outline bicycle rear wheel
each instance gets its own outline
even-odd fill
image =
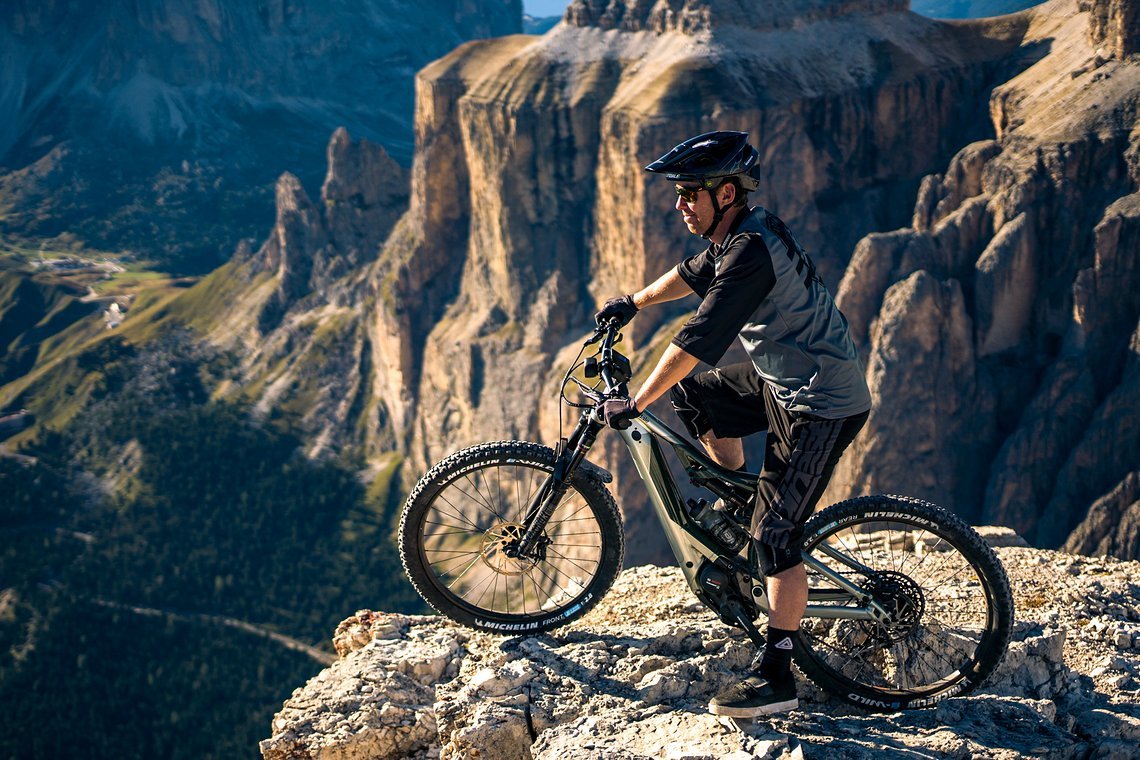
[[[930,503],[907,497],[880,495],[843,501],[814,516],[805,527],[804,551],[864,589],[893,614],[892,624],[846,619],[804,618],[794,658],[803,672],[824,689],[849,702],[874,709],[891,711],[932,705],[951,696],[967,693],[982,684],[1003,659],[1012,631],[1013,604],[1007,576],[994,552],[974,530],[955,516]],[[833,605],[856,606],[857,602],[818,571],[808,569],[809,588],[817,601],[833,590]]]
[[[553,450],[535,443],[513,441],[482,444],[456,452],[433,467],[415,486],[405,505],[398,534],[400,557],[414,588],[435,609],[453,620],[474,628],[500,633],[549,631],[584,615],[610,588],[622,566],[624,543],[619,514],[613,499],[598,478],[581,468],[570,477],[570,487],[548,522],[540,540],[539,556],[528,558],[513,557],[512,546],[525,533],[524,515],[533,498],[547,485],[556,458]]]

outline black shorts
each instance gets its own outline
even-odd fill
[[[768,393],[764,382],[750,361],[698,373],[684,379],[672,387],[671,395],[672,404],[678,416],[694,438],[700,438],[711,430],[717,438],[740,438],[766,430],[768,423],[764,396]]]
[[[842,454],[867,421],[867,412],[840,419],[825,419],[812,415],[787,411],[775,398],[750,362],[696,374],[675,385],[672,394],[673,407],[691,434],[698,438],[711,430],[718,438],[740,438],[767,429],[764,464],[759,480],[752,524],[760,568],[768,576],[778,574],[801,563],[802,527],[814,510]],[[761,542],[759,526],[769,509],[795,525],[788,546],[778,549]]]

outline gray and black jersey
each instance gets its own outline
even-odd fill
[[[769,384],[777,400],[787,411],[807,413],[826,419],[837,419],[867,411],[871,405],[870,394],[846,320],[837,307],[806,254],[777,217],[758,205],[737,217],[725,241],[681,262],[676,271],[703,300],[695,314],[671,342],[702,361],[715,366],[737,336],[760,376]]]

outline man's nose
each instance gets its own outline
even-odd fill
[[[682,208],[684,201],[680,196],[676,196],[675,209],[679,211],[683,210]]]

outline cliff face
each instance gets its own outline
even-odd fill
[[[749,130],[762,151],[765,174],[754,198],[786,218],[834,285],[857,241],[867,233],[906,224],[922,176],[938,169],[971,139],[992,137],[996,130],[983,117],[989,92],[1046,53],[1026,37],[1032,16],[950,25],[919,17],[890,2],[775,4],[762,10],[731,1],[681,3],[634,4],[572,3],[562,24],[541,38],[510,37],[468,44],[423,70],[418,77],[417,151],[413,169],[411,206],[384,250],[373,278],[380,308],[371,330],[378,389],[397,441],[408,449],[413,474],[460,445],[490,438],[556,439],[555,387],[598,300],[639,287],[700,247],[675,219],[667,184],[654,182],[640,168],[683,137],[716,127]],[[602,464],[615,471],[622,505],[635,535],[645,502],[622,455],[608,439],[598,446]],[[632,344],[645,364],[685,305],[642,314],[629,328]],[[634,542],[636,562],[663,556],[660,539],[653,532]],[[1076,7],[1057,6],[1050,17],[1074,18]]]
[[[749,129],[763,152],[766,173],[755,199],[786,217],[832,280],[846,270],[836,292],[862,352],[876,400],[871,421],[837,471],[830,500],[870,491],[911,492],[951,507],[968,518],[1011,524],[1039,543],[1059,545],[1100,495],[1112,493],[1129,473],[1136,410],[1130,341],[1137,325],[1137,63],[1121,56],[1134,23],[1123,6],[1054,1],[1024,14],[969,23],[941,24],[881,3],[804,5],[795,23],[780,13],[749,15],[733,2],[569,6],[565,21],[543,38],[516,36],[466,44],[417,76],[417,153],[411,170],[409,210],[388,229],[400,200],[398,169],[382,152],[337,134],[329,148],[329,176],[317,204],[288,176],[278,184],[278,223],[261,251],[238,256],[246,285],[239,302],[208,328],[214,341],[243,347],[242,388],[263,413],[294,413],[312,437],[312,452],[341,446],[408,457],[407,484],[446,453],[475,441],[513,437],[553,442],[559,433],[555,392],[599,299],[635,289],[699,247],[674,218],[667,183],[655,183],[640,168],[683,136],[714,127]],[[603,436],[594,459],[613,472],[635,562],[669,558],[619,442]],[[692,303],[639,314],[626,339],[642,378]],[[1096,531],[1098,545],[1131,545]],[[990,116],[974,124],[972,103]]]
[[[1140,63],[1121,56],[1131,37],[1113,37],[1106,29],[1130,29],[1129,12],[1117,3],[1081,4],[1091,12],[1070,16],[1059,2],[1037,8],[1024,45],[1050,48],[1035,64],[994,90],[990,103],[997,139],[966,145],[941,174],[924,178],[910,228],[866,237],[859,243],[836,297],[866,355],[876,405],[868,426],[840,467],[831,495],[883,490],[912,491],[951,507],[968,518],[1009,525],[1040,546],[1062,544],[1093,502],[1118,488],[1136,465],[1136,334],[1140,308],[1140,277],[1136,255],[1140,247],[1140,133],[1135,126],[1140,105]],[[1128,544],[1126,537],[1104,538],[1103,524],[1098,539],[1084,539],[1081,546]]]
[[[1028,619],[1018,622],[1006,660],[979,693],[944,700],[935,708],[878,715],[854,710],[800,678],[800,711],[759,722],[748,732],[738,732],[706,712],[707,700],[746,670],[754,650],[740,632],[724,626],[694,600],[677,568],[639,567],[625,571],[607,598],[578,624],[549,635],[507,638],[474,633],[436,617],[415,617],[362,611],[340,624],[334,640],[341,659],[293,693],[273,720],[272,737],[260,743],[264,758],[421,757],[503,759],[797,757],[877,758],[893,752],[956,757],[1131,757],[1140,734],[1140,715],[1135,698],[1140,632],[1136,619],[1136,563],[1074,557],[1055,552],[1010,546],[996,549],[1010,574],[1016,607]]]
[[[320,145],[338,125],[385,147],[406,166],[412,150],[413,72],[468,39],[520,31],[522,7],[518,0],[325,2],[317,4],[287,1],[221,3],[214,0],[116,0],[95,5],[71,0],[5,3],[0,13],[0,112],[6,114],[0,132],[0,196],[9,210],[2,225],[12,235],[53,236],[66,229],[112,251],[124,247],[188,266],[199,256],[229,253],[235,240],[263,225],[271,203],[264,191],[284,168],[291,167],[306,182],[317,182],[322,171]],[[208,271],[218,260],[208,256],[194,268]]]
[[[360,451],[370,441],[372,454],[392,453],[391,435],[380,429],[382,417],[372,394],[374,376],[369,322],[376,305],[365,275],[376,261],[384,241],[407,202],[407,174],[382,147],[367,140],[354,140],[343,127],[334,133],[327,147],[327,171],[318,199],[312,200],[292,173],[280,176],[276,186],[277,221],[260,248],[240,247],[232,261],[162,307],[133,315],[137,324],[173,317],[188,321],[205,339],[237,356],[237,364],[217,394],[245,396],[260,415],[287,415],[294,429],[306,435],[308,453],[318,456],[332,449]]]

